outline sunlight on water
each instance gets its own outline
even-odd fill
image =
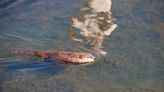
[[[112,4],[111,0],[93,0],[95,1],[87,2],[87,4],[88,6],[81,7],[81,16],[75,17],[72,18],[72,27],[79,29],[80,31],[79,33],[84,37],[86,41],[82,40],[81,38],[77,38],[75,37],[76,35],[72,31],[73,28],[69,28],[69,32],[72,37],[72,39],[78,42],[85,43],[90,45],[94,51],[90,50],[93,52],[95,51],[98,54],[104,55],[108,53],[102,50],[103,45],[102,44],[105,36],[109,36],[115,30],[117,26],[113,21],[111,10],[111,6]]]

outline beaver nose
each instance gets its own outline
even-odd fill
[[[91,58],[95,59],[95,56],[92,55]]]
[[[95,56],[91,55],[91,57],[90,57],[92,60],[93,62],[95,60]]]

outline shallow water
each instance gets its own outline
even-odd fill
[[[7,50],[13,48],[24,49],[45,50],[58,51],[62,50],[67,51],[82,51],[70,38],[66,30],[69,26],[71,16],[79,15],[79,8],[83,0],[1,0],[0,3],[0,70],[0,92],[164,92],[164,70],[163,66],[164,56],[164,17],[163,13],[164,11],[164,0],[113,0],[112,12],[118,26],[118,28],[113,32],[111,36],[106,38],[104,44],[104,48],[108,53],[108,55],[93,63],[86,65],[80,65],[62,64],[50,62],[42,62],[36,58],[25,56],[18,56],[8,53]]]

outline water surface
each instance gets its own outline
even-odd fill
[[[164,0],[113,0],[112,12],[118,26],[118,28],[113,32],[111,36],[106,38],[104,42],[104,49],[108,51],[108,55],[93,63],[88,65],[75,65],[47,62],[43,62],[36,58],[28,56],[18,56],[8,53],[7,50],[12,48],[41,50],[60,51],[62,50],[67,51],[82,51],[70,38],[66,30],[70,26],[71,16],[78,16],[79,12],[80,4],[82,4],[83,0],[1,0],[0,3],[0,74],[0,91],[3,92],[164,92],[164,70],[163,66],[164,56],[164,17],[163,13],[164,11]]]

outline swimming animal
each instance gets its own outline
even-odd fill
[[[15,54],[31,55],[34,56],[38,57],[43,60],[46,61],[55,61],[68,63],[77,64],[82,64],[87,63],[94,62],[95,57],[90,53],[86,52],[66,52],[62,51],[56,52],[48,52],[42,51],[26,50],[18,50],[12,49],[11,52]]]

